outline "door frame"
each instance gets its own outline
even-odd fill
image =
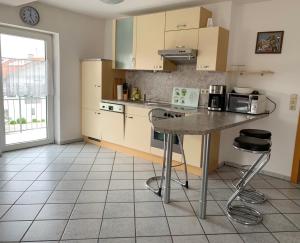
[[[4,100],[2,89],[3,91],[2,79],[2,74],[0,78],[0,101],[0,131],[2,130],[3,135],[0,139],[0,152],[1,150],[1,146],[3,151],[8,151],[38,146],[54,143],[54,62],[53,35],[47,33],[35,31],[27,29],[23,29],[15,27],[12,27],[0,24],[0,33],[28,38],[37,39],[45,41],[46,54],[47,64],[48,88],[47,105],[47,138],[45,139],[33,141],[32,142],[20,143],[9,145],[5,145],[5,136],[4,113],[3,99]],[[0,69],[2,69],[1,66],[0,64]]]
[[[297,128],[296,137],[294,153],[293,163],[292,167],[291,178],[291,182],[296,184],[299,182],[300,178],[300,111],[299,113],[298,124]]]

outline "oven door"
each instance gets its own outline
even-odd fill
[[[250,112],[251,104],[249,97],[249,95],[245,95],[229,94],[228,96],[228,100],[227,111],[242,113],[248,113]]]
[[[164,134],[160,132],[156,131],[152,128],[151,141],[151,146],[155,148],[164,149]],[[179,143],[179,139],[177,135],[172,135],[174,136],[173,141],[173,152],[175,152],[179,154],[181,154],[180,146]],[[182,145],[183,143],[183,139],[182,139],[181,143],[182,141]]]

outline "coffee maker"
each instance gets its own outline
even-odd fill
[[[211,85],[209,88],[209,95],[208,106],[208,110],[213,111],[224,111],[226,106],[226,86],[224,85]]]

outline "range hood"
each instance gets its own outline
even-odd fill
[[[197,52],[199,52],[195,49],[179,48],[175,49],[170,49],[160,50],[159,49],[158,54],[167,59],[175,63],[183,64],[184,63],[196,63],[197,59]]]

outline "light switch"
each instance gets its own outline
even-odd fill
[[[296,94],[291,94],[290,97],[290,101],[289,108],[291,111],[295,111],[297,108],[297,103],[298,95]]]

